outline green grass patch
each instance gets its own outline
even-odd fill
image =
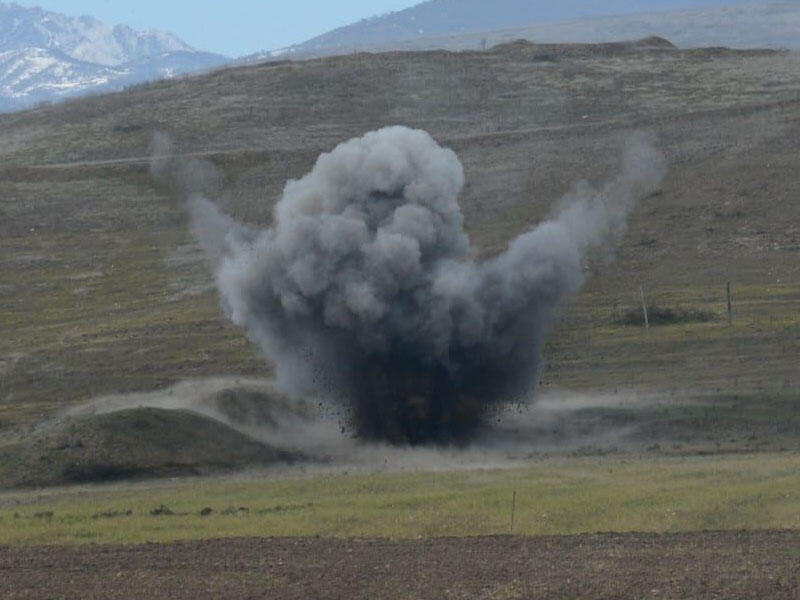
[[[246,536],[311,536],[404,538],[500,534],[511,532],[511,498],[516,491],[514,534],[532,535],[614,531],[670,532],[725,529],[800,528],[800,456],[792,453],[742,456],[677,458],[588,458],[552,460],[517,469],[328,475],[274,478],[185,480],[166,483],[107,486],[0,495],[0,543],[12,545],[106,543],[136,543]]]

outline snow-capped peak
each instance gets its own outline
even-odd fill
[[[36,8],[28,8],[13,4],[0,3],[0,48],[6,50],[38,47],[57,50],[77,60],[112,66],[166,52],[182,51],[191,52],[192,48],[170,33],[155,31],[138,32],[124,25],[110,26],[90,17],[72,17]]]
[[[35,7],[31,8],[0,2],[0,110],[22,107],[41,100],[50,100],[75,94],[112,89],[146,80],[214,67],[227,62],[225,57],[197,51],[171,33],[156,30],[137,31],[125,25],[110,26],[89,16],[72,17]]]

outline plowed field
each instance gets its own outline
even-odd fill
[[[610,598],[718,598],[726,600],[760,598],[800,598],[800,532],[765,531],[761,532],[713,532],[669,535],[613,534],[531,538],[499,537],[405,541],[320,539],[316,538],[215,540],[164,545],[0,548],[0,595],[4,598],[132,598],[139,599],[262,598],[300,599],[323,598],[443,598],[447,599]]]

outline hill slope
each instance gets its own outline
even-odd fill
[[[671,167],[661,193],[644,201],[635,211],[612,263],[598,256],[589,286],[571,303],[546,348],[543,384],[571,389],[676,394],[780,394],[799,386],[796,358],[800,352],[800,206],[796,201],[800,160],[795,147],[800,130],[800,75],[798,54],[765,51],[680,50],[653,39],[640,44],[544,46],[516,42],[487,52],[363,54],[292,63],[255,65],[136,87],[123,92],[0,117],[0,421],[8,432],[60,408],[103,393],[156,389],[183,378],[213,375],[270,375],[270,369],[242,334],[222,318],[212,280],[180,204],[148,172],[154,132],[172,133],[178,153],[210,159],[222,173],[222,184],[209,180],[208,193],[233,217],[261,226],[271,221],[271,209],[286,180],[307,173],[320,153],[367,130],[396,123],[423,128],[457,152],[465,167],[467,184],[461,199],[467,231],[482,256],[496,254],[514,236],[547,216],[553,204],[582,177],[596,182],[615,172],[624,138],[635,129],[653,131]],[[675,310],[677,321],[650,329],[622,324],[620,318],[640,304],[641,285],[650,303]],[[733,325],[726,321],[725,284],[731,280],[734,294]],[[682,319],[699,311],[711,320]]]

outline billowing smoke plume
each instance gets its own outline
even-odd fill
[[[623,230],[626,216],[637,199],[656,190],[664,173],[663,159],[640,136],[626,147],[621,173],[599,190],[582,183],[563,200],[555,216],[512,241],[504,255],[478,263],[463,228],[463,219],[457,200],[464,181],[463,169],[455,153],[438,145],[426,132],[392,126],[352,140],[321,156],[310,174],[288,183],[275,209],[273,226],[261,232],[238,225],[197,194],[191,202],[194,226],[206,250],[218,261],[217,280],[227,316],[246,329],[276,366],[279,386],[288,393],[332,399],[349,408],[355,432],[362,437],[404,443],[461,441],[475,432],[493,405],[529,397],[538,380],[542,343],[559,305],[583,284],[586,253],[610,241]]]

